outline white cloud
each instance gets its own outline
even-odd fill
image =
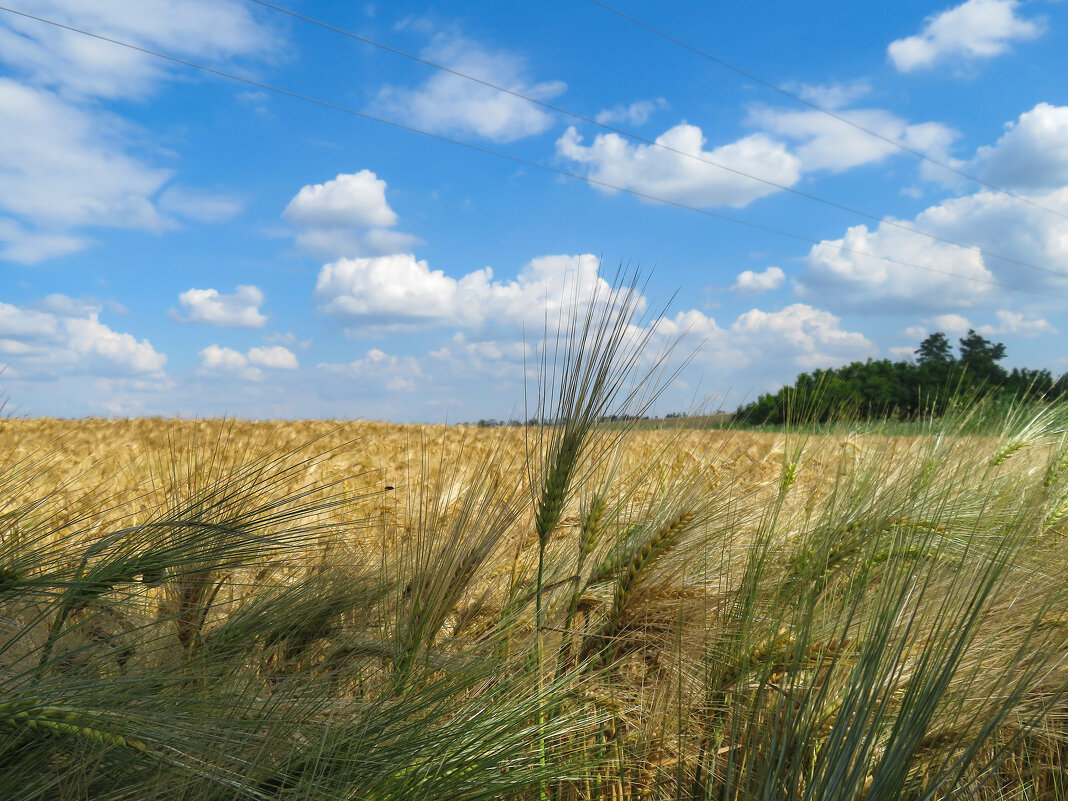
[[[802,84],[798,92],[802,98],[824,109],[837,109],[851,104],[856,100],[870,93],[871,85],[865,80],[854,80],[847,82],[838,82],[822,85]]]
[[[1006,132],[994,145],[978,148],[975,160],[985,180],[997,186],[1022,191],[1046,191],[1068,185],[1068,106],[1055,106],[1040,102],[1031,110],[1020,115],[1017,121],[1006,123]]]
[[[186,313],[184,317],[176,310],[172,309],[169,316],[177,322],[190,323],[201,323],[222,327],[243,327],[252,328],[265,326],[268,318],[259,311],[265,299],[261,290],[252,285],[238,285],[233,295],[224,295],[213,289],[200,289],[192,288],[179,294],[179,304]]]
[[[0,139],[0,210],[31,220],[42,230],[55,233],[72,226],[98,225],[159,231],[171,225],[155,208],[150,198],[170,176],[170,171],[153,168],[123,153],[115,131],[116,123],[98,112],[88,113],[64,101],[50,91],[26,87],[6,78],[0,78],[0,129],[6,133]]]
[[[597,181],[676,202],[704,207],[725,206],[742,207],[757,199],[778,192],[778,188],[698,160],[711,161],[784,186],[792,186],[800,179],[801,161],[787,150],[785,146],[764,134],[754,134],[710,151],[704,151],[705,139],[699,127],[683,123],[670,129],[655,140],[661,147],[632,143],[613,133],[598,135],[590,146],[583,146],[582,138],[574,127],[569,127],[556,144],[557,156],[588,166],[589,177]]]
[[[378,389],[384,389],[389,392],[413,392],[421,385],[426,383],[424,373],[418,359],[410,356],[399,356],[387,354],[379,349],[369,349],[364,357],[345,364],[319,364],[318,368],[326,372],[357,379]]]
[[[285,347],[280,345],[265,347],[253,347],[248,352],[248,360],[250,364],[272,369],[289,370],[299,369],[299,363],[296,355]]]
[[[89,358],[90,363],[99,362],[117,366],[135,373],[155,373],[163,370],[167,357],[156,352],[147,339],[139,342],[131,334],[115,332],[99,321],[95,314],[87,318],[69,318],[65,320],[66,329],[69,336],[68,345],[76,354]]]
[[[875,355],[876,347],[863,334],[842,329],[840,317],[805,304],[796,303],[777,311],[766,311],[754,308],[742,314],[726,328],[720,327],[714,319],[697,310],[685,311],[657,322],[657,336],[668,341],[684,335],[677,353],[688,353],[695,347],[694,358],[699,365],[716,369],[725,375],[738,376],[749,375],[763,382],[770,376],[788,377],[797,370],[836,365]]]
[[[496,142],[506,142],[542,133],[553,124],[553,116],[543,109],[520,98],[449,73],[437,71],[417,90],[388,86],[380,91],[375,106],[418,127],[441,133],[473,134]],[[472,40],[452,34],[438,33],[423,54],[428,59],[475,77],[543,101],[557,97],[567,89],[561,80],[529,84],[523,60],[515,54],[505,51],[490,51]]]
[[[262,371],[255,367],[250,366],[247,356],[233,349],[212,344],[199,351],[201,363],[201,372],[233,373],[246,380],[257,381],[264,379]]]
[[[995,313],[998,320],[998,326],[987,325],[981,326],[976,331],[985,336],[1011,334],[1024,338],[1030,338],[1048,334],[1058,334],[1058,330],[1043,318],[1028,317],[1022,313],[1018,313],[1007,310],[999,310]]]
[[[599,112],[595,118],[596,122],[609,125],[624,124],[639,126],[645,124],[654,112],[668,107],[667,101],[662,97],[655,100],[640,100],[627,105],[617,105],[610,109],[605,109]]]
[[[972,247],[961,247],[931,240],[882,223],[873,232],[863,225],[850,227],[843,238],[815,245],[808,254],[798,287],[803,295],[818,297],[837,308],[860,310],[968,308],[1001,301],[1006,291],[988,282],[1035,291],[1061,294],[1068,290],[1068,278],[1035,270],[991,256],[985,258],[975,247],[1056,270],[1056,266],[1068,264],[1068,221],[1017,198],[998,192],[983,192],[949,199],[927,209],[910,222],[911,226]],[[1068,187],[1045,195],[1032,197],[1041,205],[1068,214]],[[884,257],[900,263],[885,262],[871,255]],[[910,267],[904,263],[919,265],[927,270]],[[849,252],[840,251],[834,246],[844,246]]]
[[[210,369],[237,370],[248,365],[248,360],[246,356],[233,349],[212,344],[200,351],[201,363],[203,367]]]
[[[391,229],[399,219],[385,197],[387,183],[370,170],[365,169],[353,174],[339,174],[336,178],[321,184],[304,186],[285,208],[283,215],[288,222],[302,228],[297,234],[296,242],[302,249],[326,259],[393,254],[408,250],[420,241],[414,236]]]
[[[0,302],[0,331],[11,372],[15,377],[26,378],[77,375],[119,376],[124,375],[161,375],[168,357],[155,350],[147,339],[139,340],[129,333],[116,332],[99,320],[100,307],[96,303],[77,300],[53,294],[39,304],[39,309],[23,308]]]
[[[315,294],[320,312],[332,316],[353,329],[392,330],[410,330],[437,326],[476,327],[488,322],[514,327],[524,323],[541,328],[547,314],[551,325],[575,303],[581,305],[597,294],[607,298],[611,287],[598,274],[599,260],[592,254],[544,256],[528,262],[513,281],[493,281],[493,270],[487,267],[467,274],[458,279],[452,277],[407,253],[374,258],[342,259],[324,266],[320,271]]]
[[[40,232],[28,231],[14,220],[0,218],[0,259],[23,264],[31,264],[79,251],[90,243],[86,238],[58,232]]]
[[[1043,335],[1059,333],[1057,329],[1044,318],[1029,316],[1025,313],[1002,309],[995,312],[998,325],[976,325],[964,316],[952,313],[936,315],[925,320],[926,326],[912,326],[903,331],[906,335],[918,342],[926,338],[930,331],[941,331],[953,337],[963,336],[971,329],[985,336],[1012,334],[1022,338],[1031,338]]]
[[[457,295],[464,293],[466,285],[488,285],[489,277],[482,271],[471,274],[458,281],[440,271],[431,271],[425,261],[418,261],[409,253],[371,258],[343,259],[323,266],[318,277],[315,294],[321,312],[338,318],[348,324],[381,327],[400,325],[443,324],[468,324],[476,319],[478,310],[457,302]]]
[[[509,378],[516,379],[522,376],[525,364],[532,364],[537,350],[528,342],[518,341],[478,340],[471,341],[461,331],[453,335],[451,344],[430,352],[429,356],[448,365],[453,374],[479,373],[497,378]]]
[[[89,226],[104,226],[160,232],[176,225],[158,210],[154,198],[173,171],[154,167],[129,151],[147,137],[121,119],[103,111],[96,101],[146,97],[171,75],[171,67],[147,55],[24,18],[5,14],[0,21],[0,60],[8,65],[8,75],[0,80],[0,210],[14,218],[0,218],[0,258],[27,264],[75,252],[91,242],[71,230]],[[257,22],[244,4],[233,0],[120,0],[90,4],[81,0],[29,0],[20,8],[64,23],[144,46],[209,61],[259,55],[276,45],[275,35]],[[197,221],[233,216],[235,201],[178,188],[160,197],[160,208]]]
[[[986,267],[980,254],[975,251],[928,240],[900,229],[881,224],[872,232],[864,225],[851,226],[841,239],[825,242],[812,247],[805,261],[805,270],[798,284],[801,295],[817,297],[838,307],[869,310],[880,307],[885,308],[888,302],[905,308],[954,306],[967,307],[994,295],[994,288],[987,283],[995,278]],[[902,263],[889,262],[877,257],[885,257]],[[904,266],[906,262],[918,267]]]
[[[66,317],[88,317],[94,314],[99,314],[102,310],[101,304],[94,299],[86,298],[73,298],[58,293],[54,293],[33,304],[35,309]]]
[[[295,355],[284,346],[253,347],[246,353],[227,347],[211,344],[199,352],[202,373],[230,373],[246,380],[259,381],[265,376],[260,368],[276,370],[299,370],[299,363]]]
[[[271,334],[263,336],[263,341],[269,344],[280,344],[290,348],[296,348],[300,350],[307,350],[311,345],[313,341],[311,338],[299,340],[295,334],[291,332],[275,332]]]
[[[245,5],[235,0],[111,0],[106,3],[89,3],[78,0],[27,0],[19,8],[69,25],[143,46],[197,59],[218,61],[236,56],[252,56],[274,48],[277,42],[272,32],[256,20]],[[0,58],[35,84],[61,89],[66,93],[107,98],[141,97],[153,90],[172,68],[151,56],[24,18],[6,14],[0,26]]]
[[[756,308],[744,313],[731,325],[730,334],[739,346],[750,349],[754,359],[781,355],[784,351],[791,354],[794,364],[805,369],[828,366],[873,355],[877,349],[862,333],[843,330],[840,326],[841,319],[830,313],[805,304],[795,303],[777,312],[766,312]]]
[[[36,339],[54,336],[58,331],[59,323],[55,315],[45,313],[31,309],[23,309],[10,304],[0,302],[0,336],[11,337],[18,339]]]
[[[749,270],[745,270],[738,275],[734,284],[730,289],[734,292],[744,295],[750,295],[773,290],[781,286],[785,279],[785,274],[778,266],[771,266],[759,273]]]
[[[926,19],[920,34],[893,41],[886,50],[898,72],[909,72],[933,67],[937,64],[947,62],[958,64],[997,56],[1007,51],[1011,42],[1035,38],[1045,30],[1041,23],[1019,17],[1016,12],[1020,4],[1018,0],[968,0],[964,3]]]
[[[391,227],[397,223],[397,216],[387,203],[385,195],[387,184],[372,171],[364,169],[354,174],[339,174],[336,178],[321,184],[305,185],[289,203],[282,214],[292,224],[312,228],[335,228]]]
[[[215,194],[177,186],[170,186],[159,196],[159,207],[166,212],[198,222],[213,224],[226,222],[237,216],[244,208],[244,200],[228,195]]]
[[[877,162],[901,151],[893,142],[924,153],[939,160],[945,160],[950,145],[959,137],[959,133],[940,123],[931,122],[912,124],[882,109],[857,109],[836,111],[837,115],[863,128],[876,132],[890,141],[885,141],[816,110],[796,110],[756,106],[750,109],[747,122],[762,129],[799,142],[795,152],[805,171],[825,169],[840,171],[868,163]]]
[[[966,318],[961,315],[952,313],[948,313],[934,316],[928,319],[927,323],[935,330],[941,331],[951,335],[962,335],[975,326]]]

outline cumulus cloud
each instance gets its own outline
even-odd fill
[[[201,373],[218,373],[233,374],[246,380],[259,381],[265,376],[260,368],[276,370],[299,370],[299,362],[293,353],[283,346],[253,347],[246,353],[227,347],[212,344],[199,351]]]
[[[928,240],[881,222],[873,232],[864,225],[851,226],[842,238],[822,242],[811,249],[805,261],[805,270],[799,281],[799,291],[804,296],[812,295],[839,308],[870,310],[891,305],[901,309],[936,308],[947,306],[968,307],[996,295],[991,282],[996,279],[977,251]]]
[[[785,279],[785,274],[779,267],[771,266],[759,273],[749,270],[745,270],[738,275],[734,284],[731,288],[732,291],[742,295],[750,295],[773,290],[781,286]]]
[[[583,304],[599,292],[605,298],[611,287],[598,274],[599,260],[591,254],[545,256],[534,259],[524,266],[514,281],[495,281],[489,267],[454,278],[409,254],[396,254],[376,258],[342,259],[324,266],[319,273],[315,294],[320,312],[334,317],[352,329],[409,330],[438,326],[475,327],[491,322],[514,326],[524,322],[540,327],[547,313],[553,319],[574,303]]]
[[[520,98],[440,70],[432,74],[422,86],[414,89],[387,86],[380,91],[375,106],[413,125],[440,133],[472,134],[497,142],[507,142],[545,132],[553,123],[553,116],[541,108]],[[465,37],[443,32],[435,35],[423,54],[428,59],[469,75],[543,101],[557,97],[567,89],[562,81],[529,82],[524,60],[516,54],[501,50],[490,50]]]
[[[283,216],[290,223],[303,229],[297,233],[296,242],[303,249],[327,259],[397,253],[409,249],[420,240],[408,234],[393,230],[399,219],[386,200],[387,183],[370,170],[364,169],[352,174],[340,174],[335,178],[322,184],[305,185],[284,209]]]
[[[556,143],[557,156],[586,166],[589,177],[597,181],[676,202],[704,207],[721,206],[742,207],[757,199],[780,191],[775,187],[691,157],[695,157],[741,171],[784,186],[792,186],[800,179],[801,161],[781,143],[762,133],[754,134],[708,151],[704,149],[706,141],[699,127],[683,123],[670,129],[655,140],[661,147],[633,143],[613,133],[598,135],[590,146],[585,146],[576,128],[570,126]]]
[[[804,304],[796,303],[776,312],[769,312],[753,309],[741,315],[731,326],[731,335],[738,345],[750,349],[753,359],[782,354],[783,350],[791,355],[794,363],[799,367],[809,369],[828,366],[872,355],[876,352],[875,345],[862,334],[841,329],[841,319],[829,312]]]
[[[609,125],[624,124],[639,126],[645,124],[655,111],[668,108],[668,102],[662,97],[655,100],[640,100],[627,105],[617,105],[610,109],[605,109],[599,112],[595,118],[596,122]]]
[[[985,281],[1035,291],[1061,294],[1068,289],[1068,276],[1031,269],[992,256],[985,258],[976,248],[1008,255],[1037,266],[1068,264],[1068,220],[1004,193],[985,191],[935,204],[908,222],[914,227],[972,247],[962,247],[934,241],[881,222],[873,231],[863,224],[849,228],[842,238],[821,243],[810,250],[798,286],[802,294],[819,297],[834,308],[859,310],[961,309],[998,302],[1006,291]],[[1031,196],[1043,206],[1068,215],[1068,187],[1045,195]]]
[[[826,169],[840,171],[868,163],[877,162],[901,151],[894,143],[919,151],[939,160],[945,160],[950,146],[959,136],[958,132],[940,123],[931,122],[912,124],[882,109],[854,109],[836,111],[837,115],[863,128],[876,132],[890,141],[885,141],[816,110],[797,110],[756,106],[751,108],[747,120],[749,124],[798,142],[795,152],[805,171]]]
[[[694,356],[696,363],[737,375],[745,373],[745,368],[759,366],[764,376],[784,375],[797,370],[836,365],[871,356],[877,352],[876,346],[862,334],[844,329],[838,316],[806,304],[796,303],[775,312],[754,308],[740,315],[726,328],[719,326],[715,319],[697,310],[683,311],[657,322],[657,336],[668,339],[683,336],[682,352],[689,346],[685,343],[701,343]]]
[[[299,363],[295,354],[283,346],[279,345],[274,346],[254,347],[249,350],[247,356],[250,364],[271,369],[292,370],[299,369]]]
[[[942,331],[951,335],[962,335],[975,326],[965,317],[958,314],[948,313],[946,314],[936,315],[928,319],[927,322],[934,330]]]
[[[1019,0],[968,0],[962,4],[927,18],[919,34],[893,41],[887,48],[889,58],[899,72],[913,72],[947,62],[957,64],[990,58],[1006,52],[1012,42],[1035,38],[1043,32],[1044,26],[1039,22],[1018,16]]]
[[[236,370],[247,366],[248,360],[245,355],[233,349],[213,344],[199,351],[202,367],[209,369]]]
[[[240,327],[253,328],[265,326],[268,318],[259,311],[265,299],[261,289],[250,285],[238,285],[233,295],[224,295],[213,289],[190,289],[179,294],[179,303],[185,313],[184,317],[178,310],[170,309],[169,316],[175,321],[185,323],[201,323],[222,327]]]
[[[98,304],[52,294],[33,309],[0,302],[0,336],[11,376],[22,378],[56,377],[66,375],[122,376],[127,375],[161,375],[168,357],[155,350],[147,339],[140,340],[128,333],[115,331],[99,320],[101,310]]]
[[[1068,186],[1068,106],[1054,106],[1047,103],[1039,103],[1033,109],[1020,115],[1018,120],[1006,124],[1006,131],[994,145],[979,147],[975,160],[985,180],[996,186],[1027,192],[1046,191]]]
[[[289,203],[282,214],[290,223],[312,228],[350,227],[354,228],[371,227],[391,227],[397,222],[397,215],[389,206],[385,198],[386,183],[369,170],[365,169],[353,174],[339,174],[336,178],[321,184],[304,186]]]

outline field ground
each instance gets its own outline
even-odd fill
[[[802,435],[721,429],[592,429],[564,478],[552,429],[402,426],[377,423],[11,419],[0,427],[0,763],[4,798],[798,798],[1063,798],[1068,719],[1068,547],[1068,445],[1063,411],[1013,410],[994,433],[977,437],[951,421],[919,427],[912,437],[854,432]]]

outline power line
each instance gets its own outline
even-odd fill
[[[1007,195],[1041,210],[1067,220],[1067,215],[965,172],[951,165],[933,158],[923,152],[883,135],[844,116],[822,107],[779,85],[758,76],[627,13],[601,0],[589,0],[594,4],[658,36],[683,47],[698,55],[765,87],[779,93],[815,110],[928,162],[987,188]]]
[[[815,238],[694,206],[607,182],[472,143],[459,140],[318,98],[269,84],[138,45],[95,33],[70,25],[0,5],[0,11],[36,21],[65,30],[260,89],[375,122],[418,135],[603,188],[628,194],[646,200],[691,211],[699,214],[845,253],[1009,290],[1068,300],[1068,296],[1049,293],[1025,287],[1012,286],[998,282],[929,267],[836,244]]]
[[[265,0],[249,0],[259,5],[368,45],[525,101],[535,105],[682,157],[690,159],[836,209],[936,241],[977,252],[985,257],[990,257],[1031,269],[1063,277],[1068,273],[970,245],[914,227],[906,223],[870,213],[718,162],[701,155],[681,150],[661,142],[534,97],[365,36]],[[888,142],[892,141],[876,134],[872,134]]]

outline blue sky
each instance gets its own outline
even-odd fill
[[[654,348],[681,336],[676,352],[693,358],[656,409],[663,414],[706,401],[724,408],[790,381],[799,371],[868,358],[904,358],[933,330],[961,337],[969,327],[1007,345],[1010,364],[1068,370],[1068,65],[1068,2],[975,0],[965,2],[666,4],[619,0],[616,8],[760,79],[743,76],[588,0],[548,0],[540,4],[290,2],[293,11],[585,117],[586,122],[257,4],[238,0],[10,0],[17,10],[519,159],[510,160],[227,79],[0,10],[0,362],[9,411],[32,415],[217,415],[455,421],[521,415],[524,363],[561,298],[586,298],[623,263],[649,272],[648,309],[676,297],[652,334]]]

